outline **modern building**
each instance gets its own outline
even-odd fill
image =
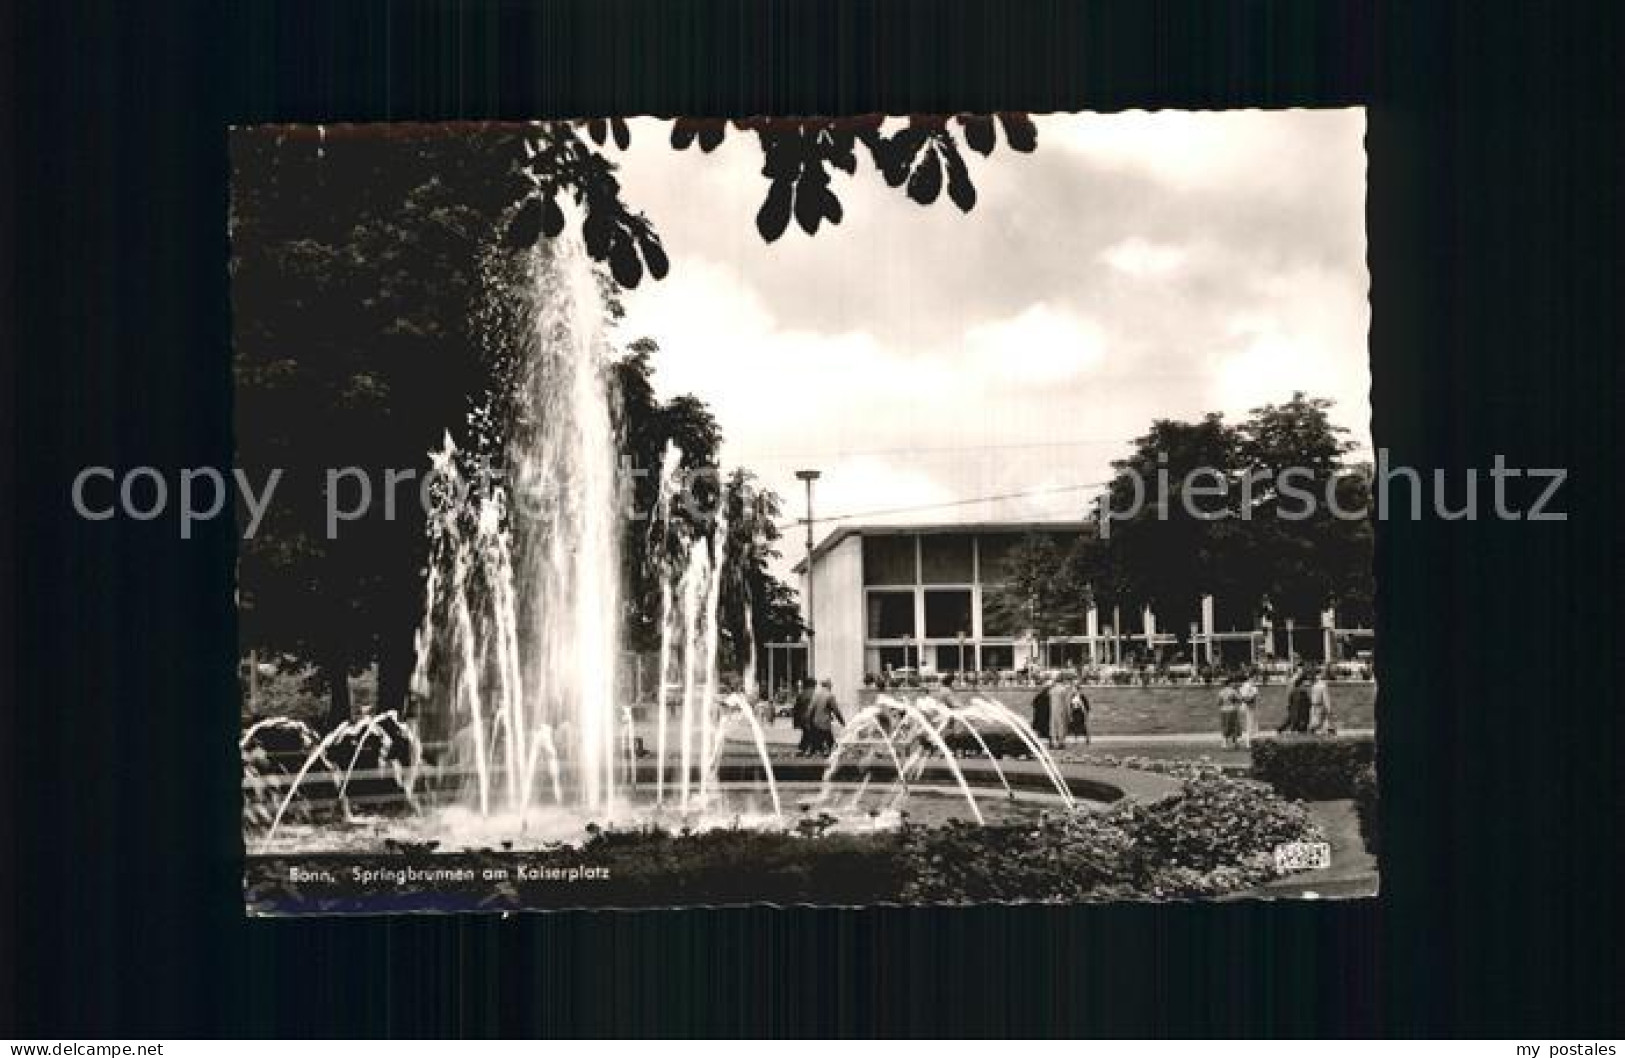
[[[1002,622],[992,604],[1006,555],[1029,533],[1052,534],[1063,551],[1092,526],[1081,522],[1003,523],[890,526],[842,526],[814,547],[810,560],[796,565],[803,601],[812,597],[813,667],[817,675],[834,681],[838,693],[856,690],[865,674],[912,668],[922,673],[1014,668],[1034,662],[1033,644],[1023,638],[1024,630]],[[1075,636],[1055,638],[1050,649],[1064,653],[1070,646],[1082,657],[1091,630],[1080,627]]]
[[[1211,596],[1200,599],[1199,620],[1187,629],[1161,629],[1149,607],[1132,613],[1087,609],[1076,628],[1041,643],[1003,617],[995,604],[1008,554],[1030,534],[1050,535],[1062,553],[1095,528],[1091,522],[1066,522],[843,526],[827,535],[796,568],[804,610],[811,598],[811,644],[784,644],[773,668],[779,676],[806,672],[808,646],[814,675],[832,680],[838,696],[852,696],[867,675],[911,669],[921,674],[1100,664],[1163,656],[1183,647],[1188,658],[1209,662],[1259,661],[1268,656],[1332,657],[1354,634],[1369,639],[1369,629],[1339,629],[1330,611],[1294,625],[1260,620],[1245,628],[1218,629]]]

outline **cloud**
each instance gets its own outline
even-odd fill
[[[1359,151],[1358,130],[1363,129],[1363,113],[1357,110],[1136,111],[1045,116],[1037,119],[1040,144],[1078,155],[1097,166],[1149,177],[1172,188],[1183,190],[1211,189],[1231,193],[1262,188],[1311,192],[1299,174],[1319,169],[1326,160],[1315,155],[1330,146],[1342,157],[1350,146]]]
[[[1154,278],[1166,276],[1179,268],[1186,261],[1187,253],[1183,248],[1149,241],[1139,236],[1131,236],[1108,247],[1101,253],[1100,258],[1108,267],[1133,278]]]
[[[860,446],[874,435],[876,404],[893,409],[890,432],[909,436],[924,424],[917,421],[915,405],[951,383],[947,376],[914,370],[908,359],[859,329],[827,332],[782,327],[761,297],[734,269],[703,260],[690,260],[648,295],[631,302],[618,332],[623,341],[649,335],[662,349],[656,363],[656,389],[666,397],[690,391],[710,403],[723,427],[731,458],[807,445],[807,435],[816,435],[820,446]]]
[[[1338,401],[1334,417],[1368,443],[1367,277],[1365,268],[1363,114],[1347,110],[1041,116],[1037,152],[968,157],[979,200],[969,215],[944,202],[922,208],[883,182],[861,157],[857,173],[833,180],[846,214],[842,224],[810,237],[794,228],[770,245],[758,236],[753,220],[767,187],[754,137],[733,132],[713,154],[671,151],[664,122],[634,122],[632,149],[618,156],[626,199],[655,223],[673,263],[670,277],[627,293],[623,340],[648,335],[660,343],[655,385],[663,395],[692,391],[712,405],[726,436],[725,458],[752,467],[793,505],[799,502],[796,467],[820,467],[820,509],[876,509],[1097,481],[1156,417],[1193,418],[1215,409],[1234,419],[1300,389]],[[924,515],[945,521],[1075,511],[1074,498],[1063,493],[944,509]]]
[[[1105,339],[1099,326],[1070,312],[1040,301],[1011,318],[977,324],[966,331],[963,345],[968,355],[966,366],[979,376],[969,381],[992,385],[1048,384],[1075,378],[1098,364],[1103,359]]]
[[[1365,341],[1369,317],[1364,284],[1340,273],[1306,269],[1271,275],[1261,283],[1262,290],[1228,318],[1225,337],[1205,364],[1206,402],[1238,419],[1252,408],[1281,401],[1297,390],[1338,402],[1332,413],[1334,421],[1353,430],[1353,440],[1369,448],[1369,359]]]

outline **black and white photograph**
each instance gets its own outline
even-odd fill
[[[796,904],[835,905],[1356,897],[1376,894],[1375,670],[1362,110],[950,115],[828,120],[604,120],[527,124],[260,126],[233,130],[230,227],[238,470],[245,901],[253,914]]]
[[[1266,1055],[1399,1049],[1503,1058],[1619,1058],[1622,989],[1620,703],[1622,233],[1621,7],[1223,0],[331,0],[125,5],[23,4],[1,31],[0,158],[17,191],[0,195],[0,407],[1,577],[11,619],[0,643],[0,1052],[56,1058],[163,1058],[222,1048],[360,1057],[446,1040],[475,1055],[523,1040],[638,1040],[638,1047],[937,1052],[953,1041],[1057,1053],[1083,1038],[1150,1058],[1234,1039]]]

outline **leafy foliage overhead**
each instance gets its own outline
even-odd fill
[[[1003,113],[997,115],[913,116],[900,128],[888,134],[879,115],[848,119],[750,119],[731,122],[734,128],[756,134],[764,157],[762,175],[769,179],[768,191],[755,221],[763,239],[772,243],[787,231],[792,215],[804,232],[815,235],[822,223],[840,224],[844,210],[832,187],[832,169],[853,177],[857,170],[857,148],[862,147],[889,187],[904,189],[909,198],[923,206],[936,202],[945,186],[949,199],[964,213],[975,206],[976,196],[960,143],[984,157],[993,153],[998,137],[995,126],[1002,127],[1007,147],[1026,154],[1036,148],[1036,128],[1026,115]],[[702,152],[712,152],[723,142],[729,122],[680,119],[674,123],[670,144],[679,151],[697,145]]]
[[[588,147],[570,127],[561,125],[539,126],[535,138],[527,140],[525,168],[534,183],[534,191],[521,201],[505,236],[508,246],[526,249],[541,236],[554,237],[562,232],[566,222],[560,199],[567,196],[583,209],[582,238],[589,255],[596,261],[607,263],[617,283],[626,288],[637,287],[645,270],[656,279],[664,278],[670,267],[658,235],[644,216],[627,208],[620,198],[620,186],[611,163],[600,152]],[[615,141],[621,146],[629,144],[624,122],[615,121]],[[602,143],[602,122],[588,122],[590,136],[598,125],[598,141]]]

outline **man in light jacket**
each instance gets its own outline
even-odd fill
[[[1323,733],[1333,736],[1337,734],[1336,721],[1328,681],[1326,668],[1317,671],[1314,682],[1310,689],[1311,721],[1311,731],[1318,734]]]

